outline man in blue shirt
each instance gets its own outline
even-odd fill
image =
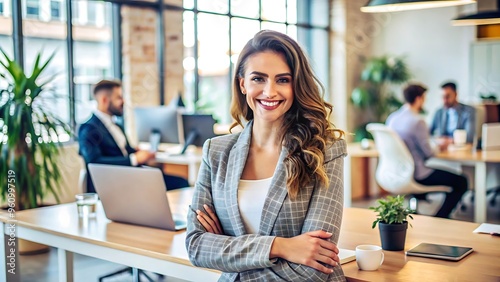
[[[456,129],[463,129],[467,131],[467,143],[473,143],[475,132],[475,110],[473,107],[459,103],[457,99],[456,84],[452,82],[447,82],[442,85],[442,96],[444,107],[439,109],[435,114],[430,129],[430,134],[435,134],[439,137],[443,137],[448,139],[452,139],[453,133]]]
[[[404,89],[404,96],[406,103],[400,109],[389,116],[386,123],[388,127],[394,130],[406,144],[414,160],[415,167],[414,174],[414,179],[418,183],[429,186],[438,185],[448,186],[452,188],[452,192],[446,194],[445,201],[435,216],[445,218],[449,218],[451,213],[461,198],[468,188],[468,182],[466,177],[462,175],[457,175],[446,171],[429,168],[424,164],[428,159],[434,156],[435,152],[430,143],[430,139],[429,130],[425,122],[419,114],[422,110],[425,99],[425,93],[427,89],[422,86],[413,84],[408,86]],[[441,143],[438,150],[446,150],[448,143]]]

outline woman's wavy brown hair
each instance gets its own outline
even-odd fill
[[[298,195],[300,188],[313,180],[317,180],[322,186],[328,187],[329,180],[324,167],[324,153],[327,145],[343,137],[344,131],[335,128],[329,120],[332,109],[332,105],[323,100],[324,89],[320,82],[313,72],[307,57],[298,44],[287,35],[274,31],[264,30],[256,34],[245,46],[239,56],[233,82],[233,97],[231,107],[231,114],[235,121],[232,125],[231,129],[239,125],[243,127],[242,119],[248,121],[254,118],[253,111],[248,105],[240,87],[239,79],[244,77],[247,61],[254,54],[266,51],[271,51],[283,55],[289,68],[292,72],[292,78],[294,101],[289,111],[285,113],[283,127],[281,128],[282,144],[290,151],[284,162],[286,168],[288,192],[292,201]]]

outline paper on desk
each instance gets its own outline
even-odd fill
[[[346,249],[339,248],[339,252],[338,256],[340,259],[340,263],[343,264],[350,262],[356,259],[355,251]]]
[[[500,235],[500,225],[494,224],[483,223],[477,228],[472,232],[475,233],[483,233]]]

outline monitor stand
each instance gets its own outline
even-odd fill
[[[184,155],[189,145],[193,144],[197,137],[198,137],[198,133],[194,130],[190,131],[185,140],[185,143],[183,148],[182,149],[181,154]]]

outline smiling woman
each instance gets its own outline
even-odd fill
[[[239,84],[242,94],[246,96],[246,101],[248,105],[254,113],[254,119],[255,125],[259,127],[270,125],[274,123],[279,127],[282,123],[282,119],[285,113],[291,108],[293,101],[292,75],[284,57],[280,54],[272,51],[265,51],[265,52],[254,54],[248,62],[245,71],[247,75],[239,78]]]
[[[245,45],[239,57],[233,81],[233,96],[231,113],[236,122],[232,126],[243,125],[245,130],[239,133],[211,139],[204,144],[203,159],[191,206],[195,209],[189,212],[186,243],[190,259],[194,265],[223,271],[220,281],[246,281],[250,280],[275,281],[345,281],[340,265],[336,245],[340,231],[343,203],[343,158],[346,154],[346,145],[342,139],[343,131],[334,128],[329,121],[332,106],[323,100],[322,88],[311,68],[307,58],[298,44],[288,36],[274,31],[261,31]]]

